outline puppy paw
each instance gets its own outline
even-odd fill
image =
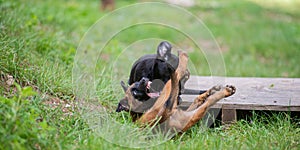
[[[181,57],[188,57],[188,56],[187,52],[180,50],[178,51],[178,55],[179,59]]]
[[[182,51],[178,51],[179,61],[179,62],[178,66],[176,70],[178,78],[178,80],[182,79],[187,73],[186,74],[188,60],[188,56],[186,52]]]
[[[232,95],[236,92],[236,88],[232,85],[226,85],[224,92],[225,90],[225,97],[231,96]]]
[[[221,85],[215,85],[217,86],[213,86],[209,91],[209,95],[212,95],[221,90],[223,86]]]

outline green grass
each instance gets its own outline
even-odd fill
[[[76,106],[76,96],[72,89],[72,71],[74,58],[78,44],[86,31],[102,16],[107,13],[99,11],[99,2],[90,0],[85,1],[73,0],[68,1],[34,0],[30,1],[20,0],[14,1],[0,0],[0,93],[0,149],[121,149],[125,148],[108,142],[102,138],[88,124],[88,120],[81,115],[79,110]],[[227,76],[285,77],[300,77],[299,59],[300,55],[300,13],[298,9],[299,3],[295,1],[280,5],[267,2],[263,3],[254,1],[232,1],[197,2],[197,6],[188,9],[192,13],[201,18],[214,35],[222,50],[226,67]],[[196,64],[194,73],[201,75],[211,75],[205,58],[200,51],[194,51],[190,49],[196,49],[191,41],[177,31],[159,26],[145,25],[143,26],[134,26],[115,36],[101,54],[97,64],[97,95],[98,103],[105,106],[110,115],[125,126],[134,127],[126,113],[118,114],[113,113],[118,100],[122,97],[119,79],[126,80],[131,63],[141,55],[145,53],[154,53],[156,45],[160,40],[146,40],[131,46],[121,55],[122,50],[136,40],[148,37],[167,38],[180,48],[188,48],[192,64]],[[241,120],[226,130],[221,127],[208,129],[197,125],[182,135],[150,149],[271,149],[300,149],[300,128],[297,120],[292,122],[290,117],[284,113],[268,115],[260,116],[254,115],[249,122]],[[12,75],[17,84],[11,85],[6,85],[7,75]],[[117,2],[117,7],[135,3],[135,0]],[[117,133],[113,133],[116,141],[125,141]],[[130,51],[130,49],[146,49],[142,52]],[[101,132],[104,136],[109,136],[110,132]],[[118,130],[119,134],[125,136],[126,133]],[[177,17],[172,14],[167,14],[171,17]],[[115,123],[108,126],[116,127]],[[66,107],[68,103],[72,107]],[[117,76],[112,76],[113,72]]]

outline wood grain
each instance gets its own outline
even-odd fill
[[[290,111],[300,111],[300,78],[256,78],[250,77],[246,78],[238,77],[210,77],[196,76],[192,76],[187,82],[185,88],[194,89],[208,89],[215,85],[219,84],[224,85],[233,85],[237,88],[237,92],[233,95],[220,101],[212,107],[214,108],[232,109],[251,110],[267,110]],[[183,102],[181,106],[183,109],[191,103],[195,96],[193,95],[182,95]]]

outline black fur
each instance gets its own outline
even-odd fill
[[[129,86],[130,85],[134,83],[138,82],[143,78],[147,78],[154,83],[150,87],[156,91],[160,91],[162,90],[165,83],[169,80],[171,75],[176,69],[178,65],[178,61],[179,61],[177,56],[173,54],[171,54],[171,50],[172,48],[171,44],[165,41],[162,41],[157,48],[157,54],[153,54],[145,55],[136,61],[133,65],[130,73],[130,77],[128,81]],[[137,100],[146,100],[150,98],[147,94],[142,95],[144,96],[138,96]]]
[[[152,81],[156,79],[162,80],[164,84],[165,83],[169,80],[171,75],[176,69],[178,65],[178,57],[172,54],[171,55],[171,50],[172,46],[167,42],[165,41],[160,43],[157,49],[157,55],[153,54],[145,55],[136,61],[133,65],[130,73],[130,77],[128,83],[130,85],[136,82],[141,80],[144,77],[148,78],[151,82]]]
[[[134,97],[134,98],[139,100],[142,101],[149,99],[148,94],[147,96],[147,92],[150,92],[148,91],[147,90],[147,85],[149,81],[149,80],[150,79],[146,78],[143,77],[139,82],[135,82],[134,85],[135,86],[131,89],[131,93]]]
[[[179,60],[177,56],[171,53],[172,48],[171,44],[165,41],[163,41],[158,45],[157,50],[157,54],[153,54],[145,55],[139,59],[133,64],[128,82],[129,85],[133,85],[131,84],[141,81],[142,78],[146,78],[153,82],[151,85],[151,89],[155,90],[156,91],[161,91],[163,88],[165,83],[170,79],[171,75],[175,71],[178,66]],[[203,93],[206,91],[198,90],[184,89],[185,80],[184,82],[182,79],[180,86],[180,94],[187,94],[198,95]],[[139,95],[137,99],[142,101],[146,100],[150,98],[145,92],[144,95]],[[143,93],[138,93],[141,94]],[[180,97],[179,100],[180,102]]]

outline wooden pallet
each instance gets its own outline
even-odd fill
[[[186,83],[186,88],[195,89],[208,89],[213,86],[219,84],[226,85],[228,84],[233,85],[237,88],[237,92],[232,96],[224,99],[215,104],[212,108],[220,108],[222,112],[222,123],[228,123],[236,121],[237,117],[237,110],[261,110],[284,111],[300,111],[300,78],[252,78],[230,77],[212,77],[192,76]],[[182,95],[183,103],[179,106],[183,108],[183,109],[188,107],[191,103],[195,97],[195,95]]]

